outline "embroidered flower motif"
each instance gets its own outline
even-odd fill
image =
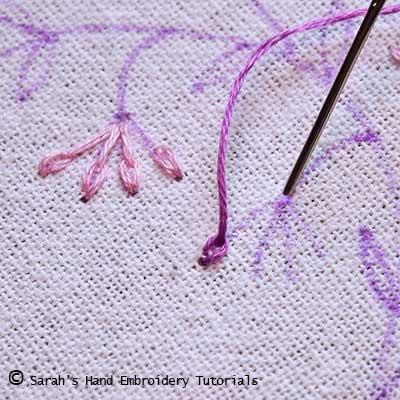
[[[121,144],[121,153],[122,159],[118,170],[121,183],[125,190],[131,195],[135,195],[139,190],[139,169],[137,161],[134,158],[130,136],[134,133],[131,124],[131,118],[129,114],[117,114],[114,122],[110,123],[105,129],[88,141],[66,152],[62,152],[42,159],[39,164],[39,172],[40,176],[45,177],[51,174],[56,174],[68,166],[76,158],[100,144],[102,144],[101,150],[96,158],[88,167],[83,176],[81,188],[83,195],[82,200],[87,201],[93,198],[103,184],[108,175],[106,164],[108,158],[111,152],[118,142]],[[153,147],[149,150],[149,154],[159,169],[167,176],[177,180],[182,180],[183,174],[178,162],[172,150],[165,146]]]

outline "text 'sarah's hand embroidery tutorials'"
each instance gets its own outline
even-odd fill
[[[17,81],[17,99],[22,102],[28,101],[46,84],[52,64],[52,56],[63,38],[76,35],[142,34],[143,38],[132,48],[119,69],[115,99],[115,108],[109,117],[109,123],[90,138],[83,138],[81,144],[64,151],[45,156],[39,163],[40,177],[58,173],[86,152],[97,151],[93,161],[88,165],[81,182],[82,202],[90,201],[98,192],[108,176],[106,164],[112,152],[117,151],[120,157],[117,172],[123,189],[132,196],[139,192],[141,175],[132,140],[136,138],[155,165],[168,179],[181,181],[185,173],[174,150],[167,144],[155,143],[143,127],[127,102],[128,83],[132,69],[145,52],[168,40],[184,38],[192,42],[218,43],[224,46],[223,52],[209,63],[193,84],[193,93],[202,93],[209,87],[237,76],[232,85],[221,124],[217,170],[217,180],[219,199],[219,229],[205,244],[198,262],[206,268],[221,261],[228,251],[228,244],[262,219],[263,223],[255,234],[255,245],[251,248],[250,268],[256,275],[261,272],[269,251],[276,242],[281,242],[283,252],[282,267],[285,283],[296,288],[301,278],[296,258],[302,244],[314,255],[326,259],[327,255],[324,243],[304,216],[296,197],[280,195],[267,201],[250,211],[233,227],[228,226],[228,199],[225,162],[227,154],[229,133],[234,109],[246,77],[261,58],[279,43],[284,44],[279,54],[284,61],[325,89],[331,84],[338,61],[343,60],[348,44],[344,41],[342,54],[337,54],[337,60],[332,61],[327,50],[327,34],[322,28],[346,21],[345,40],[350,41],[354,35],[354,20],[366,14],[367,8],[333,15],[344,5],[338,0],[332,2],[332,10],[324,17],[287,29],[270,15],[259,0],[248,0],[274,34],[259,44],[234,35],[223,35],[171,26],[154,26],[130,23],[120,24],[92,23],[58,29],[40,26],[34,22],[31,14],[12,2],[7,0],[0,5],[9,7],[14,16],[0,15],[0,24],[18,31],[25,38],[22,42],[0,52],[0,60],[23,54],[24,58],[19,66]],[[368,400],[396,399],[393,393],[400,386],[400,367],[395,355],[398,344],[398,325],[400,314],[400,265],[392,261],[393,256],[385,247],[385,239],[364,222],[348,227],[354,231],[355,249],[351,249],[361,268],[360,280],[365,281],[365,292],[375,299],[379,313],[383,314],[382,330],[377,336],[379,341],[371,363],[373,372],[368,383]],[[394,165],[388,159],[388,147],[374,122],[364,114],[363,108],[354,97],[343,103],[343,112],[347,114],[356,128],[318,150],[297,186],[302,189],[323,166],[327,166],[343,153],[352,148],[368,149],[371,160],[382,178],[382,189],[389,198],[389,213],[398,224],[400,220],[400,189]],[[291,35],[312,30],[321,30],[317,47],[320,64],[300,62],[293,56],[296,50]],[[227,70],[221,66],[238,54],[248,57],[242,68]],[[43,74],[34,82],[29,81],[29,75],[39,56],[45,59]],[[396,67],[400,67],[400,47],[389,44],[387,55]],[[382,15],[400,13],[400,3],[381,10]],[[297,243],[296,233],[302,236],[304,243]],[[133,207],[130,198],[125,207]],[[394,237],[393,241],[397,249],[398,238]]]

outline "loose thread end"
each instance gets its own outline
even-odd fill
[[[183,175],[179,175],[181,176],[177,176],[173,179],[178,182],[179,182],[183,180]]]
[[[206,243],[203,248],[202,253],[198,260],[199,264],[204,267],[208,267],[215,264],[219,261],[227,254],[228,250],[228,244],[225,237],[222,239],[217,235],[210,238]]]

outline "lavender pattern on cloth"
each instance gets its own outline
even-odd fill
[[[110,119],[110,123],[92,138],[70,150],[46,157],[39,164],[39,174],[44,177],[60,171],[85,152],[101,145],[99,152],[84,174],[82,182],[83,201],[87,201],[97,193],[107,176],[106,162],[113,148],[121,147],[121,160],[118,171],[122,185],[129,194],[137,194],[140,186],[139,166],[134,155],[131,137],[136,136],[154,163],[167,177],[180,181],[183,177],[183,170],[170,146],[157,145],[139,123],[140,115],[135,115],[127,102],[127,90],[131,72],[140,57],[145,56],[146,52],[162,42],[185,38],[192,42],[219,43],[225,46],[224,51],[212,60],[204,60],[203,68],[193,82],[192,94],[199,96],[210,88],[232,80],[248,56],[257,46],[257,42],[233,35],[221,35],[210,32],[189,30],[178,26],[158,27],[143,24],[86,24],[55,30],[36,24],[28,11],[11,2],[3,2],[3,6],[12,10],[27,22],[19,22],[18,18],[0,14],[0,24],[20,32],[25,40],[0,52],[0,58],[4,60],[19,57],[20,65],[16,80],[17,102],[28,102],[40,90],[44,88],[55,68],[53,64],[53,55],[59,44],[65,37],[84,34],[103,35],[113,35],[121,33],[145,34],[140,43],[135,45],[123,63],[119,72],[115,114]],[[400,365],[393,365],[391,357],[396,345],[396,335],[400,313],[400,265],[392,265],[379,244],[379,239],[369,226],[353,227],[359,236],[359,257],[363,267],[363,273],[373,295],[386,313],[388,321],[382,341],[379,355],[375,365],[374,380],[371,384],[369,399],[395,399],[394,394],[400,383]],[[272,247],[275,240],[283,239],[285,251],[284,273],[288,280],[294,284],[301,279],[295,265],[296,242],[293,238],[293,224],[299,227],[304,236],[304,240],[311,248],[314,256],[322,258],[327,257],[320,243],[318,229],[307,223],[295,198],[280,196],[273,200],[269,199],[242,217],[241,221],[228,230],[227,237],[228,242],[234,241],[260,219],[267,221],[255,249],[251,249],[253,258],[250,268],[259,275],[265,266],[265,252]],[[385,157],[387,145],[372,121],[364,114],[362,104],[347,100],[343,107],[355,122],[355,132],[338,137],[333,144],[320,147],[299,184],[299,190],[309,182],[318,170],[350,147],[363,144],[371,149],[386,180],[387,194],[394,199],[392,214],[394,219],[400,222],[399,184],[394,169]],[[335,69],[344,56],[348,42],[354,34],[357,25],[353,20],[343,21],[343,34],[346,41],[341,52],[335,62],[330,61],[327,46],[329,39],[325,31],[313,33],[320,36],[319,64],[299,62],[296,58],[296,48],[290,37],[285,40],[283,46],[272,56],[281,57],[307,79],[315,80],[323,88],[328,88],[335,75]],[[250,0],[245,4],[258,13],[271,35],[285,30],[279,20],[269,13],[267,8],[260,0]],[[33,83],[29,78],[31,70],[39,57],[44,57],[45,68]],[[390,48],[390,54],[395,63],[400,61],[398,46]],[[347,8],[339,1],[333,1],[333,9],[327,10],[327,15],[332,15],[334,10]],[[226,70],[222,67],[227,60],[234,61],[234,68]]]

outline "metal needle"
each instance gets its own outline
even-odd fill
[[[386,0],[373,0],[357,34],[327,97],[318,116],[314,126],[299,156],[283,191],[284,195],[293,195],[297,184],[303,173],[321,135],[339,98],[342,91],[363,47],[382,8]]]

